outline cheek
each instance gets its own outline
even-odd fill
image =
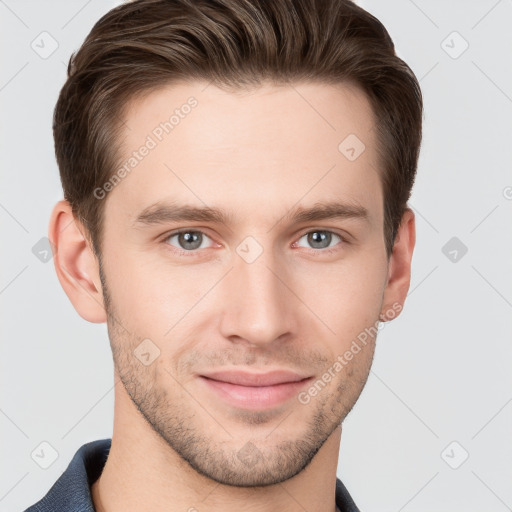
[[[106,278],[114,309],[120,320],[127,330],[140,336],[149,336],[148,331],[155,336],[162,336],[179,318],[182,303],[186,301],[183,295],[189,288],[183,286],[179,276],[180,270],[176,268],[162,268],[162,258],[157,258],[153,255],[128,249],[122,249],[120,242],[117,246],[113,240],[105,262]]]
[[[178,350],[184,339],[200,326],[200,322],[215,317],[215,309],[219,303],[216,299],[216,289],[212,289],[226,271],[224,267],[213,262],[203,265],[179,264],[166,257],[164,251],[145,252],[133,250],[124,250],[122,259],[119,254],[123,251],[112,251],[110,274],[107,278],[115,310],[124,327],[134,336],[141,339],[148,338],[155,342],[163,351],[173,346],[173,350]]]
[[[318,264],[314,267],[310,263],[309,272],[304,268],[295,275],[296,289],[300,289],[299,297],[307,297],[307,305],[335,332],[338,339],[353,335],[373,323],[378,317],[382,303],[387,267],[382,264],[382,260],[372,256],[366,258],[363,254],[334,263],[322,265]]]

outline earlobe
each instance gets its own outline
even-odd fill
[[[62,287],[79,315],[86,320],[93,323],[102,323],[108,321],[104,305],[98,261],[88,241],[84,235],[84,227],[74,217],[69,202],[61,200],[54,207],[50,219],[48,231],[48,237],[54,246],[54,255],[53,259],[56,272]]]
[[[382,321],[389,321],[399,315],[402,309],[410,286],[411,268],[412,257],[416,239],[415,228],[415,215],[411,208],[407,208],[403,215],[396,237],[389,263],[388,270],[388,278],[384,293],[383,303],[379,319]]]

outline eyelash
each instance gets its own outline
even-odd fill
[[[200,250],[198,249],[188,251],[172,246],[168,243],[169,239],[182,233],[199,233],[211,239],[205,232],[198,229],[180,229],[182,230],[175,231],[165,235],[162,241],[174,254],[187,257],[198,257]],[[325,229],[317,229],[319,228],[305,231],[299,236],[298,241],[306,235],[316,232],[330,233],[340,238],[341,242],[332,247],[323,249],[310,249],[311,253],[316,256],[328,254],[331,254],[340,250],[339,245],[344,245],[349,244],[349,241],[343,236],[336,232]]]

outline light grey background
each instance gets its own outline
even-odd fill
[[[512,129],[512,2],[508,0],[457,1],[367,0],[358,3],[381,20],[388,29],[401,56],[419,77],[425,100],[424,138],[416,186],[410,203],[417,213],[417,238],[411,287],[403,314],[380,332],[373,368],[359,402],[344,423],[338,473],[362,511],[465,511],[501,512],[512,508],[512,321]],[[63,472],[77,449],[85,442],[112,436],[113,366],[105,325],[89,324],[79,317],[59,284],[51,260],[43,264],[31,250],[46,235],[51,208],[62,196],[51,131],[52,113],[71,52],[78,48],[96,20],[119,2],[92,0],[54,1],[0,0],[0,27],[2,55],[0,78],[2,183],[0,201],[2,236],[0,295],[2,316],[0,433],[1,437],[0,511],[19,511],[40,499]],[[58,453],[58,458],[45,470],[30,456],[46,440]],[[45,58],[53,43],[44,31],[57,41],[58,49]]]

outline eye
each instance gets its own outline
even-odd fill
[[[185,256],[193,256],[198,254],[199,250],[209,248],[207,240],[212,240],[205,233],[199,230],[185,229],[169,234],[163,239],[163,243],[170,247],[173,251]],[[293,244],[295,246],[300,246],[300,240],[305,239],[312,249],[314,253],[330,253],[339,249],[338,246],[348,242],[340,235],[328,230],[315,229],[303,234],[298,241]],[[339,242],[332,245],[338,238]],[[175,239],[174,243],[171,241]]]
[[[345,239],[339,235],[333,232],[325,230],[314,230],[308,232],[301,236],[298,243],[305,237],[307,242],[313,249],[319,249],[324,252],[331,252],[336,250],[336,245],[341,245],[338,243],[333,246],[329,245],[338,238],[341,242],[345,242]]]
[[[183,254],[188,252],[191,253],[196,252],[196,249],[203,249],[209,247],[204,245],[205,240],[210,238],[206,234],[201,231],[195,230],[182,230],[168,235],[163,241],[175,248],[179,252]],[[175,238],[178,246],[173,245],[170,241]]]

